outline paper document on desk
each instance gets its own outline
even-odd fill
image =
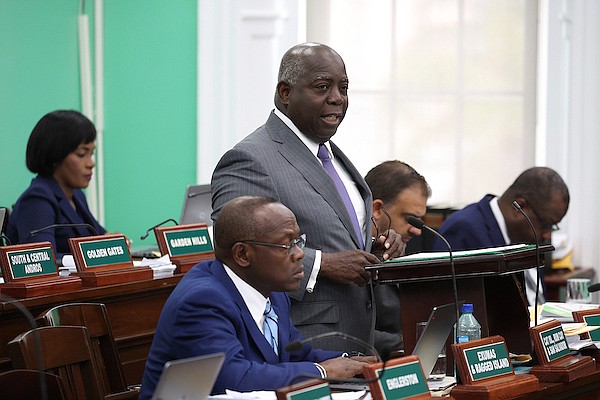
[[[226,390],[226,394],[208,396],[208,400],[276,400],[276,395],[274,391],[263,391],[243,392],[239,392],[231,390]],[[332,400],[352,400],[356,399],[367,400],[371,400],[371,396],[369,392],[363,391],[344,391],[342,392],[336,392],[332,393]]]
[[[505,253],[517,250],[523,250],[527,248],[536,248],[533,245],[519,244],[495,247],[470,250],[454,251],[452,253],[454,258],[466,257],[478,255],[493,254]],[[384,264],[392,262],[413,261],[438,259],[449,258],[449,253],[446,251],[441,251],[437,252],[425,252],[413,254],[396,258],[382,262]]]
[[[541,307],[540,318],[545,319],[556,319],[562,322],[574,322],[572,312],[593,309],[600,307],[598,304],[575,303],[545,302]]]

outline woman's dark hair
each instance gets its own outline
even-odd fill
[[[55,167],[80,145],[93,142],[96,138],[96,130],[92,122],[80,112],[71,110],[58,110],[49,113],[42,117],[34,127],[29,138],[26,151],[26,165],[29,170],[42,176],[49,177],[53,175]]]

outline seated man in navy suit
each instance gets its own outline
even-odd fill
[[[150,399],[166,361],[221,352],[225,353],[225,361],[212,391],[213,394],[224,393],[226,389],[240,391],[273,390],[310,377],[348,378],[361,373],[368,362],[375,361],[374,357],[344,357],[339,353],[314,349],[305,344],[299,352],[287,352],[284,347],[291,342],[303,339],[290,320],[290,300],[285,292],[297,290],[304,275],[302,262],[305,238],[300,232],[295,216],[287,207],[271,198],[243,196],[229,201],[221,210],[214,231],[216,260],[205,261],[193,267],[179,283],[167,301],[162,311],[148,358],[142,384],[140,399]],[[265,313],[270,303],[276,314],[277,327],[265,326]]]
[[[567,212],[570,198],[567,185],[556,171],[546,167],[533,167],[522,172],[508,189],[499,197],[489,194],[477,203],[471,204],[453,214],[441,225],[439,232],[447,239],[453,250],[467,250],[523,243],[528,244],[535,244],[535,237],[526,219],[513,207],[512,202],[516,201],[531,220],[540,243],[550,242],[552,232],[558,229],[557,225]],[[527,300],[530,305],[535,304],[536,274],[535,269],[525,271],[525,277]],[[446,246],[438,240],[435,245],[437,250],[447,251]],[[544,303],[543,296],[539,296],[538,303]]]

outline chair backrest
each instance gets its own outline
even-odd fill
[[[40,365],[41,369],[56,375],[60,377],[70,398],[81,400],[103,400],[104,396],[99,375],[92,360],[92,351],[86,327],[70,326],[57,327],[51,326],[36,328],[21,334],[7,344],[7,349],[14,368],[35,369]]]
[[[43,371],[28,369],[16,369],[0,373],[0,399],[20,400],[43,399],[42,390],[44,390],[46,395],[45,399],[50,400],[71,400],[67,395],[60,377],[56,375]]]
[[[126,391],[127,389],[120,359],[110,324],[107,311],[105,305],[100,303],[67,303],[50,309],[38,316],[37,323],[41,326],[85,326],[91,342],[93,359],[100,376],[105,393],[114,393]]]

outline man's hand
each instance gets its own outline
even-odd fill
[[[373,357],[354,357],[350,358],[344,357],[339,357],[331,359],[319,363],[326,371],[328,378],[349,378],[363,374],[363,367],[371,362],[367,359],[371,359]]]
[[[380,259],[384,261],[402,256],[404,254],[406,247],[406,243],[403,242],[401,235],[397,233],[392,229],[390,228],[388,236],[382,235],[376,238],[373,244],[372,249],[373,254],[377,255]]]
[[[352,284],[365,285],[371,280],[371,274],[363,267],[381,262],[375,255],[356,249],[334,253],[322,253],[321,265],[319,275],[321,277],[327,278],[335,282],[343,284]]]

